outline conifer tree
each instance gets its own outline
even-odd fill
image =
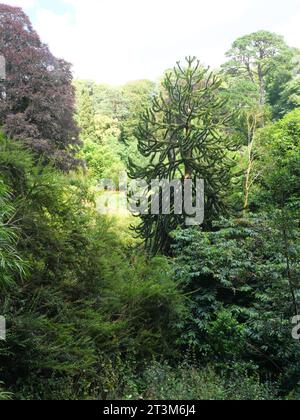
[[[88,85],[87,83],[82,83],[78,82],[74,85],[77,87],[77,112],[76,119],[81,130],[81,139],[84,141],[93,139],[95,136],[95,129],[96,131],[95,122],[95,112],[92,99],[93,91],[93,87]]]
[[[225,110],[224,101],[219,94],[221,89],[222,81],[208,69],[203,68],[195,57],[188,57],[184,67],[178,62],[176,67],[171,71],[167,72],[162,83],[161,93],[153,98],[152,105],[142,116],[135,134],[138,140],[138,148],[141,155],[149,159],[150,164],[145,168],[130,161],[130,178],[146,180],[149,185],[154,180],[168,180],[181,179],[183,186],[186,179],[205,179],[205,225],[208,226],[213,219],[222,213],[224,206],[223,195],[229,183],[231,163],[227,153],[235,148],[234,142],[230,140],[228,125],[230,117]],[[154,215],[150,213],[142,216],[142,222],[135,230],[145,241],[147,248],[154,254],[160,251],[168,252],[170,244],[170,238],[169,233],[178,226],[184,226],[186,214],[178,215],[174,214],[174,202],[170,215]],[[151,204],[149,199],[149,208]]]

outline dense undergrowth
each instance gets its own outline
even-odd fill
[[[7,73],[0,80],[0,179],[0,316],[6,319],[6,342],[0,338],[0,400],[65,400],[98,399],[269,400],[300,399],[300,310],[300,115],[299,50],[289,47],[280,35],[261,30],[237,39],[226,54],[228,60],[220,68],[210,72],[194,57],[188,57],[155,83],[143,79],[116,88],[90,81],[72,81],[71,64],[54,57],[42,41],[21,9],[0,4],[0,59],[5,59]],[[134,199],[135,193],[128,188],[131,199],[146,210],[133,221],[127,210],[111,211],[109,201],[121,199],[119,188],[125,186],[121,172],[132,179],[152,182],[178,179],[186,194],[186,180],[204,179],[204,196],[190,203],[204,204],[204,220],[195,219],[194,209],[175,210],[175,188],[153,209],[151,199],[156,192],[163,196],[164,188],[151,187],[146,196]],[[179,197],[180,203],[186,205],[186,195]],[[104,180],[106,190],[99,193]]]
[[[135,399],[273,399],[288,395],[296,387],[298,343],[291,342],[294,347],[286,347],[284,330],[269,330],[269,335],[264,335],[268,322],[268,308],[279,284],[268,284],[271,270],[275,279],[282,266],[279,260],[276,269],[277,250],[266,234],[269,230],[265,227],[261,249],[256,246],[261,240],[254,221],[236,228],[232,225],[216,233],[201,234],[199,230],[177,231],[173,261],[163,257],[147,258],[127,235],[120,235],[120,225],[97,213],[89,187],[80,175],[62,175],[49,166],[36,165],[30,153],[20,146],[2,137],[0,145],[1,193],[1,307],[8,324],[7,342],[0,342],[1,384],[0,398],[35,399],[81,399],[114,398]],[[251,255],[257,265],[256,273],[260,273],[264,290],[251,277]],[[281,371],[288,362],[293,368],[289,375],[278,374],[274,366],[280,365]],[[255,347],[269,346],[264,359],[258,356]],[[288,292],[283,288],[281,298],[288,299]],[[279,318],[285,313],[283,306],[278,313]],[[230,283],[238,279],[235,287]],[[284,389],[284,378],[288,381]]]
[[[183,298],[173,282],[168,262],[163,257],[148,261],[143,253],[133,252],[120,242],[114,227],[96,212],[87,187],[75,176],[63,176],[50,167],[36,166],[30,154],[14,144],[2,138],[0,152],[1,184],[5,191],[1,201],[1,216],[2,220],[1,247],[6,250],[1,255],[1,309],[7,320],[8,332],[7,342],[0,342],[1,378],[17,398],[61,398],[65,396],[90,397],[99,393],[113,356],[124,357],[132,354],[142,361],[162,354],[173,355],[179,333],[176,327],[184,314]],[[73,394],[68,394],[66,383],[71,385]]]

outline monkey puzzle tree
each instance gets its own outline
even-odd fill
[[[135,134],[138,140],[138,149],[142,156],[147,157],[150,163],[146,168],[130,161],[130,177],[136,179],[143,179],[149,184],[154,180],[181,180],[183,188],[186,180],[192,180],[195,188],[197,179],[203,179],[205,183],[205,224],[207,225],[224,210],[223,195],[227,188],[230,178],[231,161],[228,156],[230,150],[235,149],[235,144],[229,137],[229,130],[227,126],[230,118],[224,107],[224,100],[220,97],[221,80],[207,69],[201,67],[200,62],[194,58],[187,58],[185,67],[178,63],[174,70],[167,72],[162,83],[161,93],[153,98],[152,105],[142,116]],[[141,223],[135,230],[144,240],[151,253],[168,252],[170,241],[170,232],[178,226],[184,226],[186,214],[174,214],[174,201],[171,205],[171,214],[151,214],[150,208],[152,200],[148,200],[149,214],[143,215]],[[175,197],[173,189],[171,200]]]
[[[71,83],[72,79],[70,64],[53,56],[46,45],[42,43],[38,35],[34,30],[28,18],[21,9],[0,4],[0,53],[6,60],[6,80],[0,80],[0,123],[4,132],[9,136],[17,140],[23,140],[38,154],[55,160],[58,166],[67,170],[78,162],[74,157],[80,143],[78,137],[78,130],[73,118],[75,97],[73,88]]]

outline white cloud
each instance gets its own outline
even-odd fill
[[[137,0],[65,0],[65,2],[74,7],[75,14],[72,18],[69,14],[59,16],[51,12],[42,10],[37,13],[37,29],[43,39],[49,43],[55,53],[63,56],[74,63],[75,72],[78,76],[117,84],[131,79],[147,77],[156,78],[168,67],[174,64],[178,59],[190,54],[195,54],[208,63],[215,64],[215,56],[220,54],[218,41],[211,48],[207,47],[207,33],[213,40],[215,30],[225,20],[232,23],[242,15],[248,8],[252,0],[226,0],[213,0],[209,2],[200,0],[149,0],[145,1]]]
[[[293,47],[295,47],[300,48],[299,24],[300,22],[300,14],[295,14],[289,18],[284,22],[281,24],[276,28],[276,32],[277,32],[284,35],[286,42]]]
[[[61,56],[74,64],[75,75],[81,78],[90,78],[102,82],[117,84],[133,79],[159,77],[165,69],[173,65],[178,60],[190,54],[198,56],[205,64],[216,66],[223,62],[225,52],[236,37],[261,29],[273,30],[283,34],[291,45],[300,46],[299,27],[300,4],[299,0],[285,0],[284,6],[280,0],[127,0],[54,0],[50,11],[39,7],[39,0],[18,0],[9,2],[33,8],[34,24],[43,41],[47,42],[54,54]],[[66,5],[70,7],[67,13],[58,13],[53,10],[66,10]]]
[[[36,17],[37,23],[35,27],[43,41],[48,43],[55,54],[66,59],[77,58],[80,53],[75,42],[76,30],[71,23],[72,19],[72,15],[67,13],[59,15],[49,10],[43,9],[36,10]]]

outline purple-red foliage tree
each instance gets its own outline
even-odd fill
[[[46,160],[53,159],[60,168],[68,170],[78,163],[75,156],[80,144],[79,131],[74,120],[75,93],[72,84],[71,65],[63,60],[55,58],[49,50],[48,46],[42,43],[38,35],[34,30],[29,19],[21,9],[0,4],[0,54],[6,59],[6,80],[0,80],[0,121],[1,129],[8,136],[17,140],[22,140],[28,145],[39,155],[43,155]]]

